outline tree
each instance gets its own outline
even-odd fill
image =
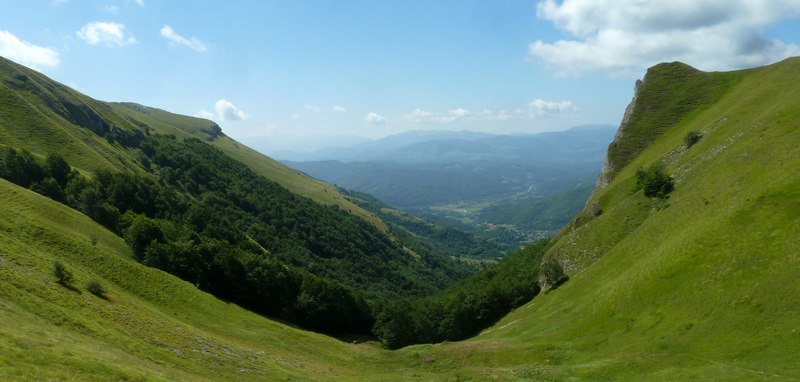
[[[54,178],[61,187],[65,187],[71,172],[71,168],[64,158],[57,154],[51,154],[47,156],[45,163],[45,169],[48,173],[50,177]]]
[[[564,272],[563,268],[558,260],[553,257],[550,257],[544,261],[542,265],[542,272],[545,279],[545,282],[553,287],[556,287],[566,281],[566,276]]]
[[[134,257],[139,260],[145,259],[147,249],[153,242],[160,243],[164,242],[164,234],[156,221],[143,215],[137,215],[132,221],[130,225],[126,230],[124,237],[127,244],[131,247]]]
[[[61,262],[55,260],[53,267],[53,275],[55,276],[58,283],[66,287],[72,287],[73,280],[73,276],[72,272],[67,269]]]
[[[62,189],[54,178],[50,177],[46,177],[40,181],[35,183],[31,185],[31,190],[56,201],[63,202],[65,201],[65,195]]]
[[[650,197],[654,197],[662,199],[666,199],[670,193],[674,190],[674,180],[671,175],[670,176],[659,162],[647,168],[641,168],[637,170],[636,175],[637,179],[636,186],[637,191],[643,188],[645,196]]]
[[[105,289],[99,281],[95,280],[92,280],[87,283],[86,288],[89,292],[99,297],[104,298],[105,298],[106,289],[105,291]]]
[[[390,349],[396,349],[412,343],[416,337],[414,325],[410,315],[413,307],[408,302],[401,300],[391,302],[377,315],[375,325],[373,329],[373,333],[382,340],[385,345]]]
[[[692,146],[698,142],[703,136],[703,134],[697,131],[689,131],[684,138],[685,143],[687,147],[688,148]]]

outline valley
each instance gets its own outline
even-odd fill
[[[371,194],[394,208],[422,217],[439,224],[471,232],[498,245],[505,252],[512,251],[540,238],[552,236],[582,208],[593,187],[608,145],[616,130],[610,126],[583,126],[560,132],[513,136],[491,135],[472,132],[437,132],[407,133],[340,149],[328,149],[302,155],[283,153],[290,157],[316,158],[316,161],[283,161],[287,165],[320,180],[348,189]]]
[[[355,165],[363,179],[418,179],[421,165],[431,169],[430,179],[445,180],[417,206],[440,211],[422,218],[406,212],[402,191],[384,200],[376,190],[326,183],[289,168],[230,138],[218,123],[139,105],[98,101],[27,67],[0,58],[0,323],[0,380],[316,380],[555,380],[799,380],[800,333],[796,327],[800,293],[800,145],[800,58],[792,57],[766,66],[730,71],[703,71],[677,61],[653,65],[634,86],[634,96],[617,130],[577,128],[563,133],[590,137],[592,148],[570,147],[553,132],[541,153],[560,158],[574,152],[573,162],[548,161],[513,173],[522,155],[500,137],[478,135],[455,141],[423,141],[402,146],[395,154],[404,162],[317,162],[329,175]],[[507,225],[527,234],[541,230],[555,235],[504,253],[497,238],[473,233],[486,224]],[[509,159],[500,168],[468,161],[489,140],[497,140]],[[518,196],[531,190],[530,180],[518,174],[540,167],[535,199]],[[489,179],[469,188],[442,174],[461,167],[461,179]],[[449,184],[463,193],[448,200],[434,192]],[[432,169],[426,157],[441,162],[442,153],[461,159]],[[490,197],[481,193],[486,184],[508,187]],[[457,260],[461,256],[482,262],[479,267]],[[514,141],[535,141],[544,137],[532,135]],[[369,120],[389,124],[374,114]]]

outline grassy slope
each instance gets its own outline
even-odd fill
[[[800,378],[796,364],[800,351],[800,328],[796,327],[800,300],[800,174],[800,152],[800,59],[792,59],[759,70],[710,75],[735,83],[716,103],[694,110],[662,134],[615,176],[608,188],[598,195],[604,213],[573,231],[564,232],[552,254],[558,256],[576,271],[568,283],[507,317],[477,341],[500,342],[505,349],[488,356],[494,364],[513,363],[527,351],[526,362],[546,365],[561,364],[555,372],[558,377],[576,376],[593,380],[634,379],[646,373],[649,380],[722,379]],[[676,189],[666,204],[645,199],[641,192],[633,193],[635,169],[662,159],[677,179]],[[681,139],[692,129],[706,134],[698,144],[687,150]]]
[[[220,149],[233,158],[247,165],[257,173],[280,184],[292,192],[309,198],[323,204],[335,204],[369,221],[385,231],[385,225],[372,214],[355,205],[339,194],[335,187],[311,178],[272,159],[226,136],[220,136],[209,143]],[[116,113],[139,121],[153,127],[155,132],[165,134],[173,134],[180,137],[190,136],[206,141],[213,122],[207,120],[175,114],[162,110],[129,103],[111,103],[111,107]]]
[[[58,111],[65,112],[63,104],[83,105],[122,128],[134,128],[130,124],[112,113],[107,105],[93,100],[73,90],[52,81],[38,72],[20,66],[0,57],[0,144],[20,148],[42,155],[52,152],[58,153],[80,168],[93,170],[100,169],[121,170],[138,168],[129,150],[116,146],[112,146],[107,140],[85,128],[79,127],[66,120]]]
[[[95,377],[173,379],[281,379],[290,375],[300,379],[361,380],[400,379],[439,380],[469,379],[600,380],[727,380],[800,379],[796,364],[800,351],[800,331],[796,323],[800,300],[800,173],[794,170],[800,167],[800,60],[794,59],[761,69],[717,75],[733,77],[731,87],[714,103],[689,112],[631,160],[597,196],[604,213],[564,231],[551,254],[571,264],[571,281],[516,310],[476,338],[463,342],[411,347],[388,353],[371,344],[351,345],[275,323],[216,300],[159,271],[147,269],[126,258],[123,242],[79,214],[0,180],[0,216],[12,217],[0,220],[0,321],[16,324],[0,326],[0,375],[2,379]],[[632,192],[635,169],[662,159],[677,179],[676,189],[667,203],[654,202]],[[90,277],[100,279],[110,290],[110,302],[63,289],[52,281],[49,268],[57,257],[75,271],[80,289]],[[687,151],[682,138],[690,130],[702,130],[705,138]],[[91,245],[90,236],[98,237],[97,247]]]
[[[123,241],[75,211],[0,179],[0,235],[0,322],[7,323],[0,326],[0,379],[110,379],[202,380],[239,378],[271,380],[291,375],[303,378],[352,378],[357,374],[356,361],[362,358],[373,359],[380,354],[374,346],[349,344],[272,321],[218,300],[163,272],[145,267],[130,259]],[[57,258],[76,274],[76,292],[55,283],[50,269]],[[89,279],[98,279],[109,291],[107,301],[87,293],[84,286]]]
[[[207,120],[174,114],[161,110],[128,103],[109,103],[98,101],[54,81],[39,73],[0,57],[0,144],[25,149],[43,156],[51,152],[60,153],[72,165],[87,171],[102,169],[141,172],[136,151],[108,141],[84,127],[80,127],[64,117],[69,114],[65,105],[75,105],[92,111],[108,124],[123,131],[133,131],[140,128],[136,125],[147,124],[153,133],[168,134],[185,137],[190,136],[205,140],[213,123]],[[348,201],[331,186],[313,179],[285,166],[226,136],[222,136],[210,142],[230,156],[246,164],[257,173],[280,184],[292,192],[309,198],[321,204],[336,204],[370,222],[385,231],[386,227],[378,218]]]

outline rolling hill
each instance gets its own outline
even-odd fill
[[[800,171],[800,59],[793,58],[765,67],[725,73],[703,73],[680,63],[660,64],[648,70],[611,147],[606,168],[585,210],[555,237],[547,256],[561,261],[571,279],[556,289],[551,288],[472,339],[459,342],[412,346],[390,352],[371,342],[346,342],[293,328],[253,314],[205,294],[192,285],[131,260],[123,240],[74,210],[0,179],[0,217],[0,248],[0,318],[11,325],[0,325],[0,376],[7,380],[57,379],[248,380],[647,380],[799,380],[800,333],[796,327],[800,299]],[[659,162],[674,179],[674,189],[666,199],[646,197],[636,186],[638,170]],[[55,284],[51,269],[57,259],[75,272],[77,291]],[[107,300],[85,293],[83,284],[93,277],[108,287]],[[691,146],[684,139],[692,131],[703,135]]]

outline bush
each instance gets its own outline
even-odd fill
[[[697,131],[689,131],[684,138],[685,143],[687,147],[688,148],[692,146],[698,142],[703,136],[703,134]]]
[[[55,276],[58,283],[66,287],[71,287],[73,280],[73,276],[72,272],[67,269],[63,264],[58,261],[55,261],[53,267],[53,275]]]
[[[661,164],[654,164],[646,169],[642,168],[638,169],[636,173],[637,180],[636,187],[636,191],[643,189],[645,196],[666,199],[670,193],[674,190],[674,180],[671,175],[668,174]]]
[[[105,297],[106,290],[105,289],[99,281],[95,280],[92,280],[87,283],[86,288],[89,292],[99,297]]]
[[[556,287],[566,281],[566,275],[564,272],[563,268],[557,259],[551,257],[543,262],[542,267],[542,272],[546,283],[552,287]]]

